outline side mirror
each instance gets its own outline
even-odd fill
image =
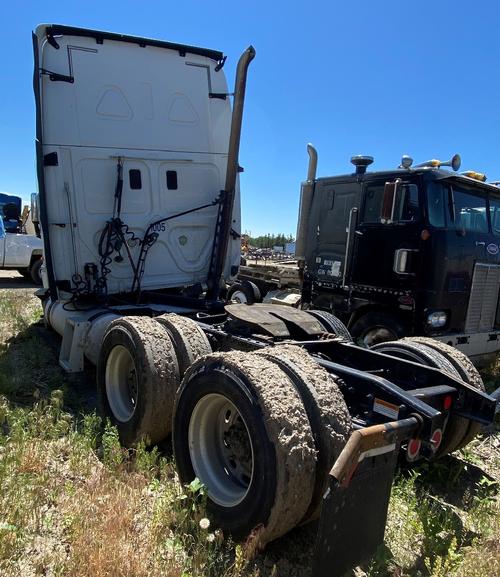
[[[380,216],[380,220],[382,224],[391,224],[394,220],[394,214],[395,208],[398,189],[402,179],[397,179],[393,182],[386,182],[384,187],[384,191],[381,210]]]

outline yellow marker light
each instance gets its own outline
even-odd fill
[[[466,171],[461,173],[461,174],[470,178],[483,182],[485,182],[487,178],[485,174],[475,171],[469,170],[471,171]]]

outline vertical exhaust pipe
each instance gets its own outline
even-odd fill
[[[310,142],[307,145],[307,150],[309,157],[308,171],[307,176],[307,180],[311,182],[316,179],[317,163],[318,157],[317,152],[314,146]]]
[[[228,249],[235,195],[236,181],[239,168],[239,151],[248,66],[256,54],[254,47],[250,45],[241,56],[238,62],[235,83],[233,107],[229,143],[225,185],[218,229],[218,238],[215,237],[210,274],[208,280],[209,288],[207,294],[207,299],[218,299],[220,291],[220,286]]]
[[[316,176],[318,155],[315,147],[311,144],[307,144],[307,150],[309,157],[309,162],[307,176],[307,180],[302,183],[301,187],[299,211],[296,240],[296,247],[295,256],[298,261],[299,269],[302,271],[305,265],[306,251],[306,245],[309,221],[309,217],[312,201]]]

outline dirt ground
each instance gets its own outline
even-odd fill
[[[15,270],[0,270],[0,289],[22,289],[31,288],[35,289],[39,288],[37,285],[33,284],[30,280],[26,279],[19,273]]]

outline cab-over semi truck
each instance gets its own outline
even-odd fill
[[[485,176],[473,171],[457,174],[445,169],[449,165],[456,171],[460,166],[460,157],[456,154],[449,162],[431,160],[412,168],[412,159],[405,155],[398,170],[366,172],[372,157],[357,156],[351,159],[356,168],[355,174],[315,179],[315,175],[302,189],[297,255],[305,265],[302,300],[314,307],[332,309],[345,320],[354,337],[362,339],[367,345],[408,335],[431,336],[456,347],[479,362],[496,357],[500,348],[500,191],[497,186],[484,182]],[[311,150],[313,168],[314,172],[315,151]]]
[[[247,70],[255,54],[252,46],[242,54],[237,67],[232,111],[224,73],[225,56],[217,51],[137,37],[56,25],[40,25],[33,34],[39,200],[46,272],[41,297],[47,324],[61,334],[60,364],[69,372],[84,371],[86,361],[96,365],[100,411],[117,427],[122,444],[157,443],[171,436],[180,481],[187,484],[197,476],[207,489],[208,513],[214,524],[240,540],[256,530],[263,544],[277,538],[299,525],[320,518],[313,572],[314,576],[338,576],[371,554],[383,538],[389,496],[397,458],[438,458],[471,440],[480,425],[492,422],[496,400],[484,393],[479,376],[465,357],[433,341],[392,343],[391,356],[355,346],[345,326],[331,314],[269,305],[225,304],[221,295],[226,282],[237,274],[240,255],[239,163],[238,156]]]
[[[445,168],[450,166],[456,171],[460,166],[459,154],[446,163],[434,159],[412,167],[412,158],[404,156],[397,170],[366,172],[374,158],[366,156],[355,156],[350,160],[355,166],[355,173],[331,177],[316,178],[317,153],[312,145],[307,145],[310,156],[308,179],[302,184],[296,247],[297,264],[241,266],[237,281],[229,288],[228,298],[241,302],[271,301],[305,308],[317,308],[332,312],[346,324],[354,339],[367,346],[412,335],[431,337],[458,348],[479,365],[496,360],[500,347],[500,189],[493,183],[486,183],[484,174],[472,171],[455,174]]]

